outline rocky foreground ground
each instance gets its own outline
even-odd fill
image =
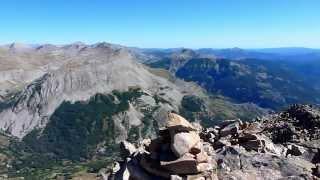
[[[225,121],[219,125],[211,128],[206,129],[195,123],[190,123],[182,117],[174,113],[170,113],[165,128],[160,130],[156,139],[144,139],[137,146],[125,141],[121,143],[121,149],[122,161],[115,163],[113,168],[106,173],[103,173],[104,179],[122,179],[145,180],[169,179],[176,180],[184,179],[189,180],[206,180],[231,179],[242,180],[267,179],[271,180],[278,179],[320,179],[320,130],[320,115],[319,110],[311,106],[303,105],[294,105],[286,111],[265,117],[253,122],[243,122],[240,120],[235,120]]]

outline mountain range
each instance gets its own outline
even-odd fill
[[[294,103],[306,103],[319,104],[319,88],[320,82],[318,78],[320,65],[318,55],[315,49],[313,54],[299,54],[287,56],[287,50],[283,50],[286,55],[276,54],[270,54],[258,52],[242,50],[243,49],[225,49],[221,50],[203,49],[196,50],[186,49],[182,49],[170,51],[166,50],[160,50],[146,51],[151,57],[155,56],[152,61],[145,61],[144,63],[152,67],[166,69],[176,76],[187,81],[193,81],[207,90],[212,93],[217,93],[229,97],[238,102],[252,102],[264,108],[268,108],[278,110]],[[283,49],[275,49],[276,53]],[[303,55],[304,59],[300,59]]]
[[[66,45],[28,45],[16,43],[0,46],[0,173],[10,177],[22,177],[44,179],[50,175],[64,172],[95,171],[118,157],[118,148],[120,141],[127,140],[134,143],[144,138],[153,138],[164,125],[164,120],[168,112],[177,112],[193,122],[197,122],[206,127],[214,126],[224,120],[241,118],[246,121],[251,121],[272,111],[277,111],[295,103],[320,104],[320,88],[320,65],[320,50],[283,48],[277,49],[245,50],[237,48],[231,49],[147,49],[127,47],[108,43],[100,43],[89,45],[79,42]]]

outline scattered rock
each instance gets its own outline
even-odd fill
[[[225,137],[221,138],[218,140],[214,142],[213,147],[215,149],[219,149],[225,146],[231,146],[231,143],[229,139]]]
[[[285,124],[280,124],[273,128],[272,131],[272,138],[273,142],[278,143],[284,143],[292,141],[294,138],[295,133],[295,129],[289,124],[287,123],[283,123]]]
[[[250,150],[248,151],[253,150],[259,152],[263,149],[264,145],[263,147],[263,143],[262,140],[258,140],[260,139],[256,140],[250,140],[243,143],[240,145],[243,146],[246,150]]]
[[[287,154],[290,154],[296,156],[300,156],[306,151],[303,147],[293,144],[291,144],[287,146]]]
[[[231,124],[238,123],[242,124],[242,121],[238,119],[234,120],[225,120],[221,122],[220,122],[219,126],[215,126],[214,128],[221,129]]]
[[[313,129],[317,127],[320,127],[320,111],[319,111],[311,106],[309,105],[300,105],[294,104],[296,105],[292,105],[287,111],[288,114],[290,118],[296,119],[297,123],[298,126],[302,126],[305,129]]]
[[[317,164],[315,168],[312,169],[312,174],[317,177],[320,178],[320,164]]]
[[[208,156],[214,156],[215,154],[215,150],[214,149],[210,143],[204,142],[203,145],[203,151],[205,151],[206,152]]]
[[[262,132],[263,130],[260,123],[258,122],[253,122],[251,123],[245,122],[243,128],[243,133],[250,134],[256,134]]]
[[[216,180],[233,179],[237,180],[258,179],[265,179],[269,180],[278,179],[320,179],[320,148],[319,144],[320,140],[320,133],[318,125],[319,114],[308,107],[300,106],[296,106],[284,113],[277,114],[262,118],[254,122],[242,122],[239,120],[232,120],[226,121],[215,127],[206,129],[197,126],[197,129],[181,116],[171,113],[166,128],[161,130],[158,138],[151,140],[151,142],[141,143],[145,151],[138,149],[138,153],[132,153],[137,148],[125,142],[122,143],[123,154],[130,157],[126,163],[127,171],[124,171],[122,165],[123,177],[129,176],[130,180],[134,177],[145,178],[142,172],[147,172],[151,179],[157,179],[159,177],[166,179],[179,180]],[[139,172],[139,166],[142,171],[137,175],[131,175],[132,166],[128,166],[133,160],[140,163],[134,163]]]
[[[258,135],[255,134],[243,133],[239,136],[239,142],[242,143],[244,142],[258,140],[259,138],[258,139]]]
[[[228,135],[232,135],[237,134],[239,133],[240,125],[241,124],[237,121],[228,125],[222,129],[220,131],[220,136],[223,137]]]

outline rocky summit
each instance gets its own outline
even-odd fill
[[[244,122],[240,120],[227,120],[213,127],[205,128],[196,123],[191,123],[179,115],[173,113],[169,113],[165,127],[159,130],[157,139],[145,139],[134,145],[126,141],[121,142],[121,150],[122,160],[114,163],[113,167],[102,174],[105,179],[122,179],[145,180],[153,179],[190,180],[216,180],[223,179],[246,180],[265,179],[269,180],[280,179],[289,179],[306,180],[320,179],[320,143],[319,136],[320,122],[319,109],[308,105],[293,105],[286,111],[279,113],[269,115],[251,122]]]

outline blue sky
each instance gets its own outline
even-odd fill
[[[78,41],[89,43],[104,41],[130,46],[149,47],[185,47],[196,48],[205,47],[220,48],[231,47],[252,48],[275,47],[307,47],[320,48],[320,0],[2,0],[0,7],[0,44],[13,42],[32,43],[46,43],[63,44]]]

